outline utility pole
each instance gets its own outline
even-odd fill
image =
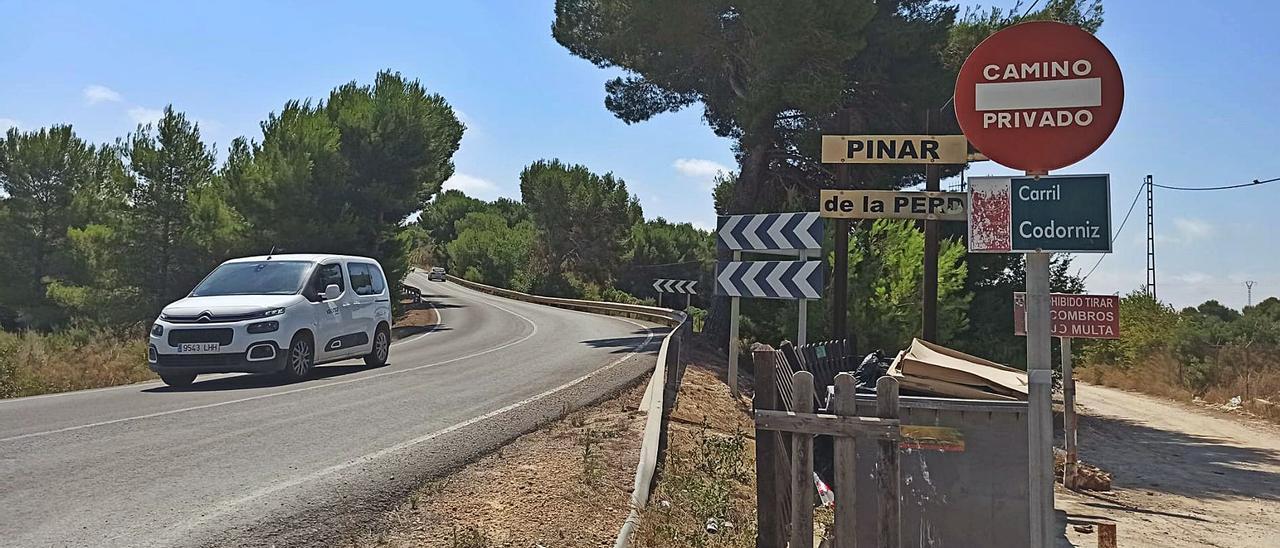
[[[1153,177],[1149,173],[1145,178],[1147,199],[1147,290],[1151,298],[1156,299],[1156,277],[1155,254],[1154,222],[1153,199]]]
[[[939,225],[937,220],[924,220],[924,248],[922,298],[922,337],[925,341],[938,342],[937,329],[938,281]],[[925,164],[926,181],[925,191],[939,191],[940,166],[933,164]],[[925,112],[925,124],[926,134],[932,135],[931,109]]]
[[[1245,281],[1244,283],[1247,289],[1247,302],[1248,306],[1252,306],[1252,287],[1257,283],[1251,280],[1249,281]]]

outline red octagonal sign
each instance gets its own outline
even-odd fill
[[[1070,25],[1054,22],[1038,21],[1015,25],[987,37],[967,58],[958,75],[955,92],[955,112],[963,133],[976,149],[991,159],[1008,167],[1034,173],[1046,172],[1076,163],[1095,151],[1109,136],[1118,122],[1123,102],[1123,84],[1121,72],[1112,53],[1092,34]]]

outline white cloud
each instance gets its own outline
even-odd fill
[[[1214,233],[1214,227],[1208,222],[1198,219],[1182,218],[1180,217],[1173,220],[1176,232],[1183,241],[1192,241],[1206,238]]]
[[[710,223],[699,220],[695,220],[690,223],[697,229],[709,232],[714,232],[716,227],[714,222]]]
[[[471,197],[486,199],[496,198],[500,188],[494,183],[486,179],[479,177],[461,173],[456,173],[443,183],[443,189],[448,190],[459,190]]]
[[[119,93],[105,86],[96,84],[86,87],[83,91],[83,95],[86,101],[91,105],[103,102],[120,102],[123,98]]]
[[[1219,281],[1216,277],[1206,273],[1197,271],[1178,273],[1167,275],[1167,279],[1172,282],[1193,285],[1202,285],[1208,282]],[[1158,280],[1158,282],[1163,280]]]
[[[1157,224],[1156,229],[1156,239],[1157,243],[1180,244],[1187,244],[1207,239],[1217,231],[1213,225],[1206,221],[1199,219],[1180,217],[1174,217],[1171,228]],[[1138,241],[1145,242],[1145,235],[1139,235]]]
[[[6,131],[10,128],[16,128],[21,126],[18,121],[13,119],[7,118],[0,118],[0,131]]]
[[[162,110],[139,107],[131,107],[127,112],[130,118],[139,124],[145,124],[155,122],[162,118],[164,114]]]
[[[713,187],[715,176],[721,172],[730,172],[731,168],[715,161],[703,159],[685,158],[681,158],[675,160],[671,166],[684,176],[700,180],[707,189]]]

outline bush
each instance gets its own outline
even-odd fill
[[[1134,292],[1120,300],[1121,339],[1088,342],[1083,351],[1081,377],[1087,381],[1181,399],[1199,397],[1221,404],[1239,395],[1244,406],[1272,419],[1280,419],[1280,410],[1273,403],[1280,400],[1280,300],[1271,298],[1239,313],[1211,300],[1197,307],[1177,311],[1142,292]]]

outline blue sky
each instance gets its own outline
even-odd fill
[[[197,9],[158,3],[0,2],[0,126],[34,127],[71,122],[83,138],[102,143],[126,134],[170,103],[199,122],[222,156],[233,137],[258,134],[258,122],[289,99],[324,97],[332,87],[351,80],[367,82],[385,67],[419,79],[449,100],[469,127],[455,160],[458,175],[448,184],[480,197],[518,196],[518,171],[536,159],[557,158],[621,176],[640,199],[647,215],[714,226],[709,184],[716,171],[734,166],[730,141],[713,136],[695,108],[628,127],[603,108],[603,82],[618,73],[599,69],[565,51],[549,36],[553,2],[512,0],[499,2],[393,2],[374,7],[334,2],[227,2]],[[1159,184],[1207,186],[1280,176],[1280,155],[1271,151],[1280,110],[1275,98],[1280,86],[1280,42],[1274,39],[1272,22],[1280,17],[1280,7],[1262,0],[1216,3],[1175,0],[1158,3],[1111,0],[1100,36],[1118,58],[1126,79],[1126,108],[1112,139],[1091,157],[1062,173],[1112,173],[1114,221],[1119,224],[1144,175],[1151,173]],[[1280,264],[1273,232],[1280,184],[1225,192],[1184,193],[1156,190],[1159,297],[1182,307],[1214,297],[1236,308],[1245,304],[1244,280],[1255,280],[1254,299],[1280,293]],[[1144,210],[1141,202],[1109,255],[1088,281],[1091,292],[1129,291],[1145,281]],[[970,176],[1009,173],[989,163],[973,166]],[[1087,270],[1096,256],[1079,256],[1075,264]]]

